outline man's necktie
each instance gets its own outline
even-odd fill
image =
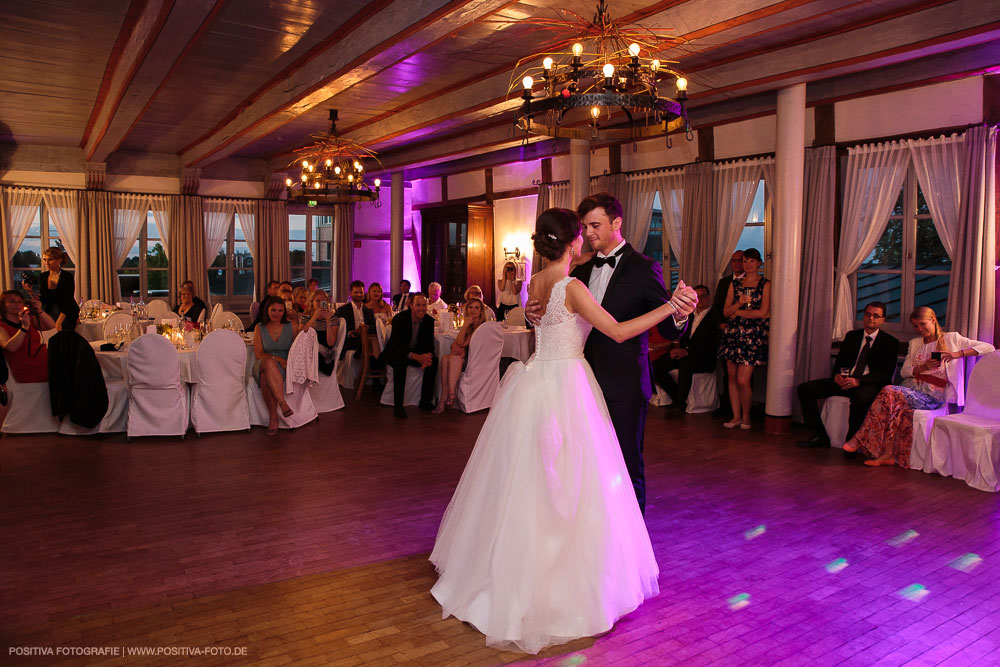
[[[850,377],[861,378],[867,365],[867,361],[871,350],[871,336],[865,336],[865,341],[858,358],[854,371]]]

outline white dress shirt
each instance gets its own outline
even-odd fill
[[[355,324],[355,330],[358,330],[361,326],[365,324],[363,313],[363,306],[356,303],[352,300],[351,302],[354,314]]]
[[[865,337],[869,337],[871,339],[870,348],[874,346],[875,339],[879,332],[877,329],[874,333],[870,334],[863,332],[863,336],[860,348],[854,366],[852,366],[851,373],[853,375],[858,359],[860,358],[861,352],[864,348],[865,341]],[[862,376],[869,373],[868,364],[866,360],[866,365],[862,372]],[[871,358],[869,352],[869,361]]]
[[[695,310],[692,316],[693,317],[692,322],[690,328],[690,332],[689,337],[693,335],[695,331],[707,315],[711,308],[706,308],[702,310]]]
[[[448,306],[440,297],[436,300],[428,303],[427,307],[428,311],[433,315],[431,316],[438,317],[439,312],[448,310]]]
[[[589,277],[588,288],[598,303],[602,303],[611,277],[614,271],[617,266],[604,265],[600,267],[594,266]],[[598,252],[596,256],[604,258],[615,254],[624,247],[626,241],[622,240],[610,253],[606,254]],[[622,259],[619,257],[616,261]]]

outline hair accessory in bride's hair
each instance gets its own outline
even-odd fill
[[[551,239],[555,241],[557,238],[554,234],[550,233],[545,234]]]

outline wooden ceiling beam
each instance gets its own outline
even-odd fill
[[[365,15],[348,33],[302,63],[285,77],[259,92],[255,98],[228,116],[228,120],[184,150],[180,158],[185,166],[201,166],[229,155],[286,124],[353,85],[368,78],[440,38],[509,4],[509,0],[395,0]]]
[[[115,151],[148,106],[180,59],[203,32],[226,0],[150,0],[139,16],[110,75],[107,94],[95,107],[93,128],[82,141],[85,158],[90,161],[103,162]]]

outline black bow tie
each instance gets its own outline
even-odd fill
[[[597,256],[594,257],[594,264],[595,268],[598,268],[607,265],[614,269],[616,265],[617,260],[618,256],[624,251],[620,251],[614,255],[604,258]]]

